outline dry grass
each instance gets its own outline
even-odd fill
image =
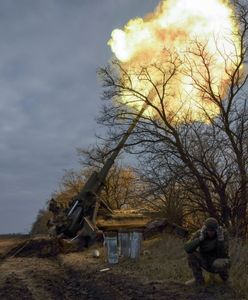
[[[147,281],[167,280],[172,281],[184,282],[192,277],[192,274],[188,266],[185,252],[183,247],[185,241],[169,234],[164,234],[151,240],[145,241],[143,243],[141,258],[135,264],[128,260],[122,262],[119,266],[124,269],[134,274],[139,276],[142,280]],[[248,299],[248,275],[247,271],[248,267],[248,243],[245,244],[233,239],[230,244],[230,249],[232,262],[231,273],[231,279],[232,285],[238,295],[238,299]],[[209,278],[209,274],[205,274],[207,277],[207,281]]]
[[[143,241],[142,254],[139,260],[134,264],[129,260],[124,261],[120,266],[123,268],[126,268],[130,270],[135,274],[139,274],[143,280],[167,280],[184,281],[188,279],[190,275],[189,270],[187,266],[186,256],[183,247],[183,240],[167,234],[163,234],[151,240]]]
[[[143,281],[174,281],[182,283],[192,277],[192,274],[187,264],[187,259],[184,250],[184,240],[167,233],[164,233],[152,239],[144,241],[142,247],[142,254],[137,262],[133,263],[130,259],[123,259],[116,267],[117,270],[121,272],[131,274]],[[231,272],[231,278],[232,286],[238,294],[238,300],[244,299],[248,299],[248,271],[248,243],[244,243],[233,239],[230,243],[230,251],[232,263]],[[74,255],[78,260],[77,265],[82,266],[82,260],[87,260],[87,265],[92,264],[100,265],[97,268],[104,268],[106,264],[106,255],[105,250],[101,245],[97,245],[85,251],[83,256],[79,253],[63,256],[69,260]],[[0,257],[2,251],[6,251],[6,249],[13,246],[13,243],[16,243],[18,239],[8,240],[4,239],[0,241]],[[92,250],[94,247],[100,250],[100,258],[96,259],[92,258]]]
[[[244,295],[244,299],[248,299],[248,267],[248,242],[244,243],[237,240],[232,240],[231,242],[231,246],[230,248],[232,265],[231,270],[231,279],[235,288],[239,293],[240,295]]]

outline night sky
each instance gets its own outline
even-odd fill
[[[128,20],[137,16],[141,17],[154,10],[159,1],[151,0],[0,0],[0,193],[0,233],[28,233],[38,211],[46,206],[47,201],[58,186],[65,169],[79,168],[78,159],[76,153],[76,147],[88,147],[96,141],[95,135],[99,130],[95,120],[99,113],[101,105],[101,84],[97,78],[96,72],[99,67],[106,65],[112,54],[107,43],[114,28],[121,28]]]

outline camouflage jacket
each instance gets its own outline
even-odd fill
[[[229,241],[228,234],[226,230],[225,229],[223,233],[224,235],[224,241],[219,241],[216,236],[213,238],[204,237],[206,238],[202,241],[199,239],[200,235],[200,230],[197,230],[185,244],[184,248],[187,253],[192,253],[195,251],[199,251],[201,255],[206,256],[218,258],[228,258],[229,256]]]

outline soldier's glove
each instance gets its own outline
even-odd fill
[[[226,270],[226,269],[230,268],[231,262],[230,264],[230,259],[228,258],[217,258],[219,259],[215,259],[212,265],[212,266],[217,272],[222,270]]]
[[[219,242],[223,242],[224,240],[224,231],[222,226],[218,226],[217,233],[217,239]]]
[[[203,241],[204,240],[206,236],[206,232],[207,228],[204,224],[200,230],[200,236],[199,237],[200,241]]]

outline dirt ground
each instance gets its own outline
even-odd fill
[[[49,258],[27,257],[12,257],[0,260],[0,299],[33,299],[37,300],[62,299],[99,299],[103,300],[148,299],[160,300],[164,299],[173,300],[209,300],[220,299],[231,300],[235,299],[235,293],[231,287],[223,285],[198,288],[191,288],[186,286],[181,282],[166,280],[147,280],[139,274],[135,267],[136,262],[127,262],[133,265],[129,269],[125,263],[121,261],[116,265],[109,265],[106,261],[106,257],[103,248],[98,248],[100,251],[100,258],[94,258],[91,249],[78,253],[60,254],[54,257]],[[9,245],[5,240],[5,244],[0,243],[1,251],[4,252],[9,247],[14,246],[9,241]],[[125,268],[121,266],[125,264]]]

